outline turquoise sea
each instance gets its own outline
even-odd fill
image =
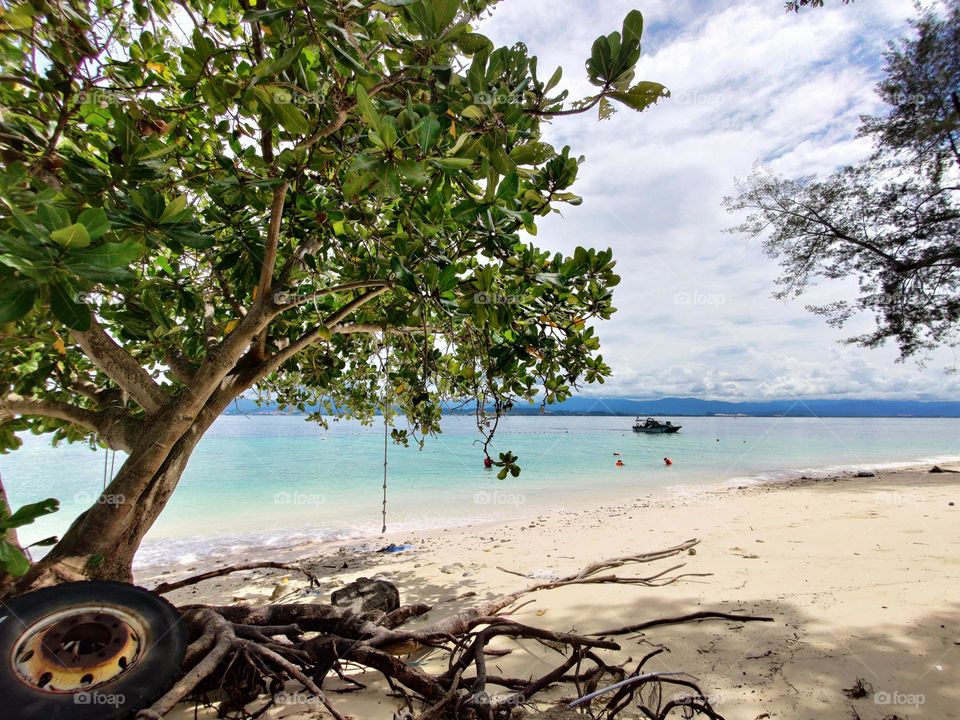
[[[684,427],[678,435],[642,435],[631,432],[632,418],[536,416],[503,419],[495,441],[496,451],[510,450],[519,456],[522,475],[501,481],[483,467],[479,435],[472,417],[444,417],[442,435],[428,439],[425,448],[388,446],[388,531],[392,533],[517,517],[656,494],[698,492],[710,486],[747,483],[848,470],[872,469],[960,460],[960,419],[670,418]],[[222,416],[196,449],[174,497],[142,546],[137,563],[194,562],[202,555],[252,547],[286,546],[299,541],[376,536],[380,532],[383,471],[383,427],[337,421],[327,431],[297,416],[252,416]],[[62,532],[76,515],[97,498],[103,486],[105,452],[81,446],[51,447],[43,437],[26,436],[23,449],[0,458],[0,471],[14,507],[53,496],[62,502],[61,511],[21,530],[22,540],[29,542]],[[614,452],[620,452],[625,466],[616,468]],[[671,457],[673,466],[664,466],[663,457]]]

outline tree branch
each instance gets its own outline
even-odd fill
[[[270,218],[257,292],[257,298],[264,308],[269,308],[274,304],[271,296],[273,287],[273,276],[276,264],[283,211],[286,196],[290,181],[284,181],[274,191],[270,213]],[[264,357],[268,329],[268,325],[258,334],[255,344],[256,352],[258,357]]]
[[[431,331],[419,326],[397,327],[385,327],[371,323],[350,323],[339,325],[331,331],[334,334],[369,334],[384,333],[395,335],[402,335],[421,334]]]
[[[0,420],[8,419],[18,416],[44,417],[62,420],[95,431],[112,448],[129,452],[133,444],[134,436],[139,428],[139,423],[125,414],[121,415],[114,411],[95,412],[66,403],[57,401],[25,398],[15,393],[11,393],[0,399]]]
[[[269,225],[258,287],[258,297],[265,299],[271,292],[273,275],[276,263],[283,210],[287,191],[289,187],[289,181],[285,181],[274,190],[271,207]]]
[[[366,292],[344,305],[344,306],[324,320],[323,325],[327,328],[334,330],[335,326],[351,315],[356,310],[385,292],[390,289],[389,284]]]
[[[113,340],[99,324],[96,319],[92,317],[90,329],[85,331],[71,331],[72,336],[93,364],[124,390],[149,415],[156,414],[165,406],[169,399],[166,394],[134,357]]]
[[[291,294],[282,291],[275,293],[275,296],[284,296],[289,302],[281,303],[277,313],[297,307],[317,298],[337,293],[360,289],[377,288],[389,288],[393,286],[389,281],[381,280],[365,280],[345,283],[340,285],[333,286],[304,295],[296,297],[294,300],[289,300]]]
[[[351,102],[338,109],[336,117],[329,123],[317,129],[314,133],[298,142],[297,148],[309,148],[320,140],[329,136],[338,131],[345,123],[351,110],[356,107],[356,100]],[[398,75],[374,86],[366,92],[371,97],[383,90],[396,84],[406,78],[402,72]]]
[[[296,354],[321,338],[328,332],[332,334],[348,334],[352,332],[381,332],[396,333],[405,331],[401,328],[385,329],[375,325],[337,325],[341,320],[366,303],[389,290],[391,286],[388,284],[369,291],[351,301],[328,318],[316,328],[303,334],[289,345],[268,358],[264,359],[255,369],[255,377],[254,382],[274,371],[281,365]],[[412,328],[411,330],[422,332],[422,328]]]
[[[181,383],[185,385],[189,385],[193,378],[196,369],[188,359],[179,350],[171,349],[165,353],[164,361],[173,377]]]

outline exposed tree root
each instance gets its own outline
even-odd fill
[[[354,690],[364,686],[351,676],[358,670],[378,672],[407,707],[395,715],[402,720],[441,720],[447,718],[503,719],[550,687],[570,686],[576,693],[568,701],[600,720],[611,720],[632,704],[651,720],[700,717],[723,720],[683,668],[671,673],[644,673],[644,665],[664,649],[652,650],[630,671],[623,665],[603,660],[603,652],[621,650],[612,637],[660,625],[717,618],[742,621],[771,619],[706,611],[585,635],[531,627],[504,616],[503,611],[527,594],[578,583],[664,585],[681,579],[680,564],[645,578],[616,576],[607,571],[624,566],[661,560],[683,553],[698,542],[693,540],[662,551],[595,562],[576,574],[480,603],[439,621],[407,630],[402,627],[410,620],[424,616],[433,607],[422,604],[404,606],[388,614],[359,616],[344,608],[314,604],[283,604],[260,606],[187,606],[182,608],[193,637],[185,658],[183,678],[153,706],[138,713],[138,719],[159,720],[179,702],[189,700],[216,707],[220,717],[250,720],[264,715],[289,683],[318,700],[335,720],[343,720],[322,689],[325,679],[333,674]],[[498,637],[536,642],[558,655],[554,668],[536,677],[506,677],[488,674],[486,660],[512,651],[489,647]],[[414,652],[438,650],[446,655],[446,670],[431,673],[402,657]],[[239,566],[180,581],[180,588],[201,577],[214,577],[251,566]],[[680,691],[665,699],[664,689]]]

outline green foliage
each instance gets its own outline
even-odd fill
[[[387,388],[393,412],[406,416],[414,435],[437,431],[442,401],[472,401],[495,412],[543,393],[548,403],[563,400],[582,382],[602,382],[609,374],[592,323],[613,314],[612,289],[619,280],[611,252],[580,248],[570,257],[536,248],[537,219],[582,200],[571,190],[583,158],[543,141],[541,122],[612,101],[642,111],[668,93],[657,83],[633,81],[644,21],[638,11],[628,14],[621,31],[597,39],[586,65],[598,93],[570,104],[558,69],[542,82],[535,59],[522,44],[498,48],[474,26],[490,0],[434,0],[252,5],[228,0],[138,0],[131,5],[29,0],[6,11],[1,21],[0,150],[6,165],[0,177],[0,357],[5,395],[65,404],[102,416],[106,394],[125,382],[156,385],[170,404],[213,395],[213,387],[191,386],[191,377],[215,373],[288,407],[371,420]],[[59,414],[23,413],[0,410],[0,444],[16,447],[15,431],[56,432],[58,439],[88,438],[102,428]],[[79,340],[102,331],[148,378],[112,375]],[[150,427],[154,412],[131,391],[108,411]],[[237,332],[250,344],[241,357],[224,359]],[[378,362],[390,344],[390,374],[381,378]],[[250,333],[251,316],[269,318],[264,328]]]
[[[787,12],[799,12],[800,8],[808,6],[811,7],[824,7],[824,0],[792,0],[785,3],[785,8]],[[849,4],[853,2],[853,0],[842,0],[843,4]]]
[[[586,67],[591,84],[603,88],[602,92],[583,101],[587,104],[600,103],[600,119],[607,119],[614,111],[613,107],[607,98],[613,98],[635,110],[641,111],[656,103],[661,97],[669,97],[669,92],[662,84],[645,81],[631,86],[635,71],[635,66],[640,56],[643,18],[639,11],[633,10],[625,18],[622,31],[599,37],[594,43]]]
[[[3,513],[3,504],[0,504],[0,570],[5,573],[17,578],[24,575],[30,567],[30,560],[18,546],[7,539],[7,532],[32,523],[38,518],[59,510],[59,502],[52,498],[35,503],[24,505],[11,515]],[[48,538],[32,544],[39,546],[53,545],[57,538]]]

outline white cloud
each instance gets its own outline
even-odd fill
[[[905,20],[913,14],[911,0],[885,0],[786,14],[779,0],[719,1],[587,2],[583,0],[504,0],[480,29],[500,45],[523,41],[538,58],[542,76],[561,64],[572,97],[592,92],[582,67],[595,37],[619,29],[624,15],[636,5],[645,15],[644,53],[636,77],[663,82],[675,96],[640,115],[624,109],[607,122],[599,123],[595,114],[557,119],[547,129],[548,140],[588,156],[575,189],[585,203],[541,222],[538,244],[567,251],[579,244],[613,248],[623,280],[614,297],[620,312],[599,328],[606,358],[616,371],[612,382],[590,391],[644,396],[685,395],[732,399],[808,397],[947,397],[960,395],[960,375],[944,376],[942,367],[957,364],[952,352],[939,352],[927,370],[896,363],[893,348],[870,351],[838,344],[838,340],[869,327],[867,319],[847,331],[831,328],[804,309],[804,305],[851,294],[851,286],[832,285],[816,288],[810,298],[783,303],[770,297],[780,268],[762,253],[758,242],[723,232],[736,221],[721,208],[721,197],[732,192],[734,177],[747,175],[755,162],[762,159],[789,176],[825,172],[865,156],[870,144],[855,138],[859,115],[880,110],[872,87],[880,75],[885,44],[905,33]]]

